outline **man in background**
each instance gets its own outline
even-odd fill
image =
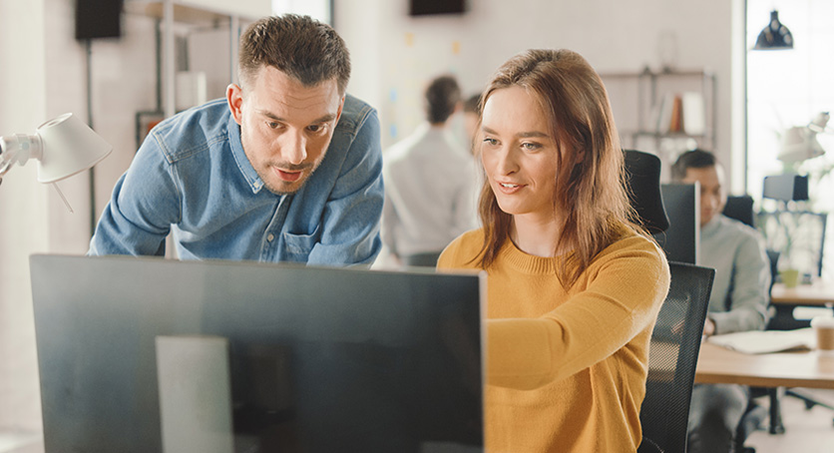
[[[771,276],[770,267],[761,236],[755,229],[721,214],[727,199],[724,183],[724,169],[713,154],[707,151],[698,149],[681,154],[672,168],[672,180],[683,183],[700,183],[700,265],[716,269],[703,335],[710,335],[764,329],[767,321],[767,309]],[[690,411],[688,453],[717,453],[734,451],[735,433],[740,421],[745,413],[750,395],[748,387],[734,384],[698,384],[693,389]]]
[[[345,93],[350,75],[350,59],[345,43],[331,27],[306,16],[286,15],[263,18],[251,25],[241,37],[238,68],[240,85],[230,84],[225,97],[162,120],[148,135],[126,173],[119,179],[91,240],[89,255],[164,255],[166,238],[171,232],[179,259],[223,259],[271,262],[286,261],[318,265],[370,264],[380,251],[379,224],[383,203],[382,168],[379,121],[373,107]]]
[[[480,93],[471,96],[463,102],[463,106],[464,126],[466,137],[469,141],[470,145],[470,150],[475,158],[480,158],[478,151],[480,149],[479,144],[480,144],[476,137],[478,123],[480,120]]]
[[[461,91],[455,77],[444,75],[432,80],[425,91],[426,122],[408,137],[386,150],[383,172],[386,187],[382,223],[382,239],[390,254],[404,266],[435,266],[440,253],[454,238],[477,225],[475,203],[475,162],[466,148],[456,142],[448,124],[450,118],[460,107]]]

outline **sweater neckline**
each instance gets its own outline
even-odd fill
[[[501,253],[508,264],[514,268],[524,273],[531,274],[547,274],[551,275],[555,273],[564,256],[562,255],[555,257],[542,257],[531,255],[521,250],[508,238]]]

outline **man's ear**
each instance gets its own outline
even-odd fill
[[[233,83],[228,86],[226,92],[227,101],[230,111],[238,125],[242,125],[242,109],[243,97],[242,88],[236,84]]]
[[[340,104],[337,113],[336,120],[334,124],[338,124],[338,122],[341,116],[346,96],[347,95],[343,95],[340,101]]]

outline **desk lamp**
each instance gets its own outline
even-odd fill
[[[36,159],[38,163],[38,181],[42,183],[53,183],[91,168],[112,152],[112,147],[83,122],[71,113],[67,113],[46,122],[37,128],[34,135],[18,134],[0,137],[0,181],[16,162],[22,166],[30,159]]]
[[[792,127],[787,130],[782,138],[780,150],[777,158],[786,163],[794,163],[821,156],[826,152],[817,140],[817,133],[832,132],[832,129],[826,126],[830,117],[828,112],[821,112],[806,126],[796,127]]]

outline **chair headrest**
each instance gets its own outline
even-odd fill
[[[669,221],[663,205],[660,187],[660,181],[661,161],[656,155],[634,150],[624,150],[626,179],[628,185],[627,189],[630,203],[636,211],[642,224],[652,235],[665,231],[669,226]]]

